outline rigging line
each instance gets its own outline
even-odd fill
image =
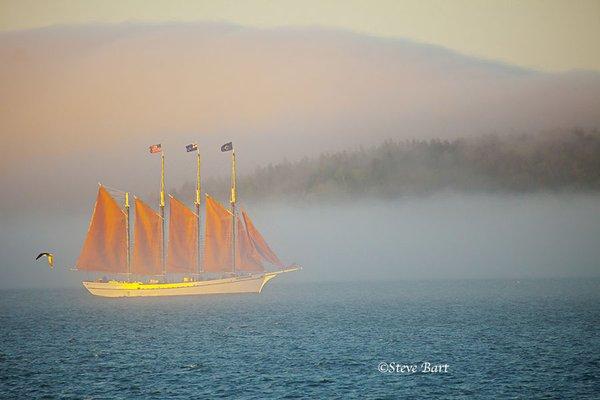
[[[123,195],[127,192],[116,188],[115,188],[102,184],[102,185],[107,191],[120,194],[121,195]]]
[[[124,203],[125,201],[126,194],[127,192],[117,189],[109,187],[102,185],[104,189],[108,192],[110,196],[114,198],[120,203]]]

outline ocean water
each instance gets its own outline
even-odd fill
[[[136,399],[243,398],[401,398],[405,397],[456,398],[600,398],[600,279],[419,281],[332,283],[300,283],[283,279],[270,283],[261,295],[233,295],[200,297],[125,299],[103,299],[90,296],[83,288],[0,290],[0,398]],[[424,363],[447,365],[447,372],[421,372]],[[418,365],[417,373],[395,372],[399,365]]]

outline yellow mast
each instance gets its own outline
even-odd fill
[[[132,280],[131,279],[131,254],[130,249],[131,245],[130,212],[129,196],[129,192],[125,192],[125,198],[126,220],[126,248],[127,246],[126,253],[127,273],[128,281]]]
[[[231,192],[230,199],[232,218],[232,272],[235,273],[236,271],[236,206],[236,166],[235,151],[236,150],[232,149],[232,160],[231,183]]]
[[[160,214],[162,222],[162,255],[161,253],[162,261],[162,271],[166,281],[166,268],[165,245],[165,163],[164,152],[161,147],[161,181],[160,204]]]
[[[201,158],[199,148],[196,144],[197,156],[197,174],[196,197],[195,204],[196,208],[197,220],[197,273],[200,274],[203,270],[201,263],[201,216],[200,212],[201,208]]]

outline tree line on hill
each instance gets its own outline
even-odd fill
[[[516,193],[551,191],[596,191],[600,189],[600,131],[574,130],[539,134],[501,135],[489,135],[448,140],[421,140],[399,141],[389,140],[373,147],[322,154],[317,157],[307,157],[295,162],[285,161],[260,167],[253,172],[239,177],[238,189],[245,201],[281,200],[304,201],[347,198],[352,199],[369,197],[394,198],[410,195],[423,195],[443,191],[467,192]],[[209,178],[204,183],[205,190],[224,200],[228,199],[228,178]],[[194,193],[194,183],[188,182],[177,192],[186,200],[186,194]]]

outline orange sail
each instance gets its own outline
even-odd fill
[[[127,272],[127,248],[126,215],[115,200],[107,191],[104,187],[100,186],[96,202],[86,238],[80,255],[76,263],[78,270],[97,271],[101,271],[115,273],[123,273]]]
[[[245,223],[249,238],[257,251],[264,260],[278,267],[282,268],[285,266],[281,261],[270,248],[260,233],[255,227],[246,212],[242,211],[243,218]]]
[[[131,268],[131,272],[135,274],[146,275],[158,275],[162,274],[162,221],[160,215],[138,198],[135,198],[135,218],[134,235],[133,262]]]
[[[241,222],[238,217],[236,224],[237,228],[236,245],[236,269],[238,270],[250,272],[257,272],[264,271],[264,267],[261,262],[261,257],[254,246],[250,237],[249,236],[247,231]]]
[[[206,196],[206,216],[204,258],[203,261],[204,271],[209,272],[223,272],[232,271],[231,236],[232,231],[231,224],[232,222],[231,213],[211,197]]]
[[[190,273],[197,270],[198,240],[198,227],[197,216],[187,207],[183,203],[171,196],[170,198],[169,243],[167,259],[167,268],[168,272],[179,273]]]

